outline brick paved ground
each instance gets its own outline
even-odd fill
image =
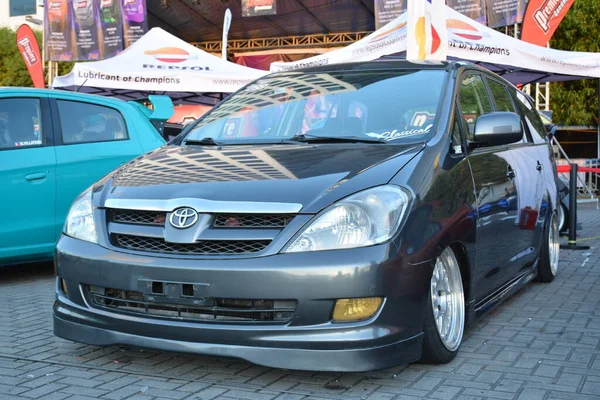
[[[588,251],[562,252],[559,276],[551,285],[531,284],[496,310],[470,330],[458,356],[451,364],[442,366],[409,365],[371,373],[348,374],[300,372],[263,368],[239,360],[191,356],[171,353],[101,348],[73,343],[53,337],[51,319],[54,285],[52,265],[32,265],[0,269],[0,399],[105,399],[109,400],[194,399],[251,399],[255,400],[352,399],[384,400],[397,399],[596,399],[600,398],[600,239],[587,242],[593,247]],[[580,221],[584,222],[580,238],[600,235],[600,211],[587,205],[580,212]]]

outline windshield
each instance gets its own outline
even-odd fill
[[[279,142],[285,139],[322,137],[344,139],[358,138],[379,140],[396,143],[419,140],[427,140],[436,127],[436,117],[446,74],[443,70],[390,70],[384,71],[351,71],[324,73],[290,73],[274,75],[258,80],[219,105],[197,123],[185,138],[185,142],[200,141],[209,138],[222,144],[274,141]]]

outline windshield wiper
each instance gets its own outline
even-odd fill
[[[367,143],[386,143],[386,141],[382,139],[364,137],[348,136],[333,137],[310,135],[297,135],[287,140],[298,142],[337,142],[344,142]]]
[[[189,145],[187,144],[198,145],[215,146],[219,146],[223,144],[217,142],[211,137],[206,137],[199,140],[193,139],[191,139],[185,140],[184,144]]]

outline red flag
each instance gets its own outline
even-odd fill
[[[25,23],[18,28],[16,39],[17,45],[21,53],[33,82],[33,83],[36,88],[45,88],[45,83],[42,59],[41,59],[39,46],[34,33],[30,26]]]
[[[523,22],[522,35],[521,40],[541,46],[546,46],[566,14],[573,4],[575,0],[530,0],[526,12]]]

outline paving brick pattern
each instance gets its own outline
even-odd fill
[[[53,336],[51,315],[54,286],[52,266],[47,264],[22,266],[0,269],[0,399],[102,399],[111,400],[194,399],[201,400],[224,399],[273,400],[338,399],[390,400],[429,399],[527,399],[600,399],[600,240],[589,240],[589,251],[562,251],[559,276],[550,285],[533,283],[503,304],[468,331],[459,355],[449,365],[435,366],[417,364],[368,373],[345,374],[305,372],[269,369],[238,360],[116,348],[102,348],[72,343]],[[600,211],[588,205],[580,208],[580,221],[584,223],[578,237],[592,237],[600,234]]]

